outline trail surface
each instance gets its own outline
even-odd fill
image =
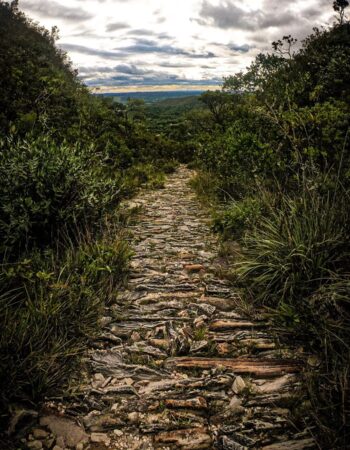
[[[271,450],[282,449],[294,450],[312,448],[312,441],[303,433],[298,433],[290,422],[288,406],[298,388],[298,374],[302,369],[301,364],[276,344],[265,322],[243,317],[235,311],[237,295],[229,283],[216,275],[219,271],[218,244],[209,229],[207,213],[202,210],[188,183],[193,173],[183,166],[167,179],[164,190],[143,191],[131,202],[142,207],[137,224],[132,227],[134,253],[131,276],[127,289],[120,293],[116,303],[107,309],[103,322],[103,334],[88,355],[92,378],[85,387],[85,397],[65,408],[65,413],[60,419],[49,414],[41,419],[42,429],[49,430],[63,439],[55,443],[62,448],[67,447],[98,449],[243,449],[247,448]],[[81,426],[77,428],[70,419],[73,412]],[[61,422],[61,431],[54,428]],[[68,433],[77,439],[68,440]]]

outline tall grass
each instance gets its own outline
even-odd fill
[[[98,333],[98,320],[106,303],[111,300],[127,275],[128,261],[131,255],[127,244],[120,232],[112,226],[97,238],[86,233],[79,235],[74,242],[65,243],[60,250],[33,251],[15,263],[3,263],[1,267],[0,290],[1,294],[0,309],[0,403],[3,410],[11,402],[18,400],[38,401],[45,395],[60,388],[72,373],[88,341]]]
[[[256,300],[265,304],[278,304],[282,302],[299,302],[328,281],[334,272],[344,269],[349,258],[349,212],[344,199],[339,196],[335,201],[331,192],[320,193],[315,190],[303,191],[300,197],[295,198],[285,195],[280,199],[279,204],[269,209],[269,214],[261,219],[258,227],[246,236],[244,243],[244,258],[237,264],[236,271],[241,280],[248,279]]]
[[[321,433],[321,448],[346,448],[350,434],[350,404],[349,385],[350,363],[350,214],[348,206],[348,191],[333,188],[324,188],[325,183],[309,188],[310,183],[303,183],[293,196],[282,194],[269,209],[269,214],[260,218],[260,222],[243,240],[241,259],[235,265],[235,272],[238,280],[246,286],[252,301],[267,308],[275,325],[284,331],[288,330],[297,338],[303,341],[306,350],[317,357],[317,368],[309,367],[306,378],[312,407],[311,411]]]

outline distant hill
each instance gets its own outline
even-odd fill
[[[97,95],[107,97],[111,97],[117,102],[126,103],[129,98],[135,99],[135,98],[144,100],[147,104],[165,101],[169,101],[173,100],[177,102],[181,99],[186,100],[183,99],[190,97],[196,97],[206,91],[200,90],[196,90],[192,91],[162,91],[154,92],[156,91],[146,92],[139,92],[117,93],[113,93],[95,94]]]

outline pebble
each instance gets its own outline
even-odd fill
[[[48,432],[42,429],[33,429],[32,432],[34,437],[38,439],[43,439],[50,435],[49,434]]]
[[[137,412],[131,412],[133,413],[129,413],[127,417],[128,417],[128,421],[131,423],[137,423],[139,419],[139,413]]]

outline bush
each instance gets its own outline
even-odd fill
[[[15,142],[8,141],[2,143],[0,150],[0,231],[2,238],[0,245],[0,254],[16,249],[37,244],[42,246],[50,242],[62,230],[71,230],[85,222],[88,217],[90,223],[98,222],[104,212],[118,200],[118,180],[112,180],[93,168],[92,160],[95,156],[92,149],[82,151],[78,146],[57,145],[48,137]]]
[[[219,232],[223,235],[224,239],[241,239],[246,232],[254,228],[262,214],[262,203],[256,198],[247,197],[240,201],[234,201],[226,206],[225,208],[214,215],[214,223],[213,225],[214,231]]]
[[[233,197],[239,199],[253,191],[256,186],[255,177],[271,169],[272,165],[272,154],[269,146],[263,144],[255,133],[249,130],[245,130],[239,122],[235,122],[227,131],[216,136],[200,147],[197,151],[197,159],[200,165],[205,171],[209,171],[216,177],[218,184],[218,194],[221,198],[226,199]]]

